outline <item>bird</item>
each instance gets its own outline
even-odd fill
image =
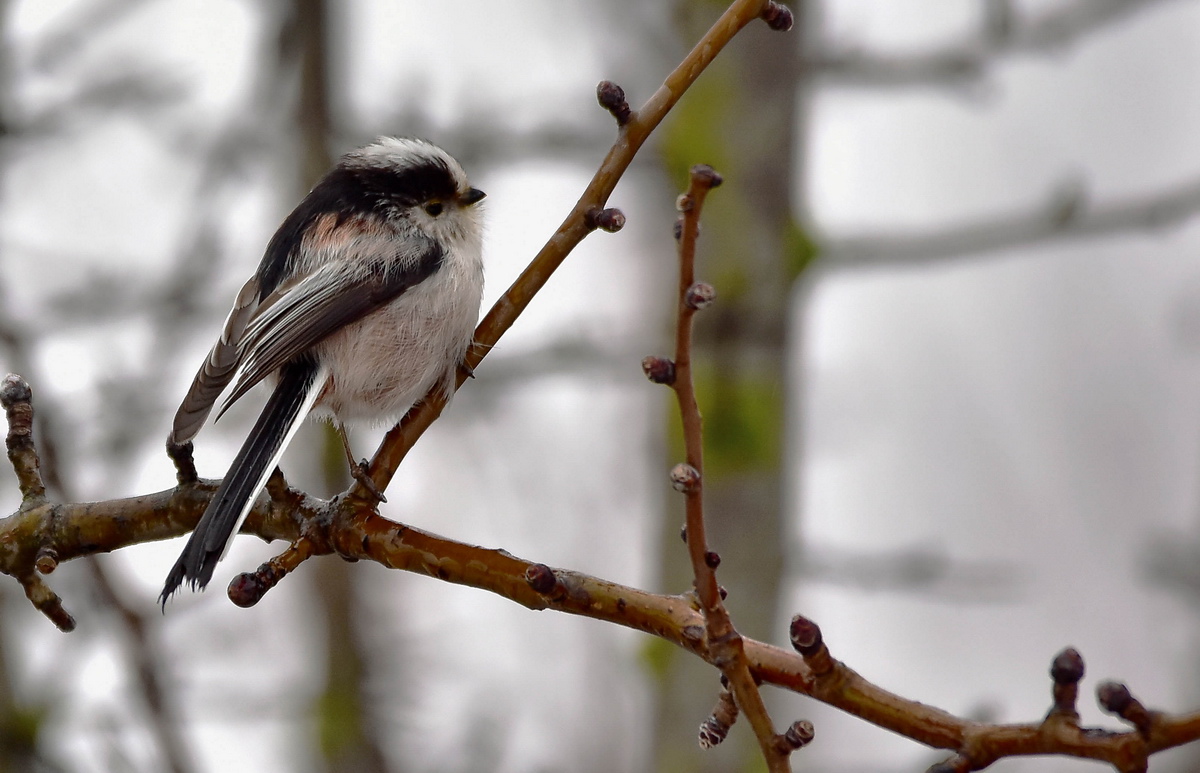
[[[169,448],[190,443],[204,425],[219,396],[234,382],[217,418],[259,382],[274,383],[271,394],[168,576],[159,599],[162,607],[184,583],[199,591],[207,585],[292,437],[309,415],[331,420],[341,438],[353,476],[383,500],[365,472],[366,462],[355,462],[345,428],[345,422],[393,422],[435,387],[449,399],[472,338],[482,299],[483,283],[481,190],[472,187],[461,165],[443,149],[423,139],[383,137],[344,155],[288,215],[268,243],[258,268],[238,293],[221,332],[179,406],[168,437]]]

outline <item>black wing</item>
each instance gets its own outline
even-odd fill
[[[241,368],[235,388],[223,407],[222,412],[264,378],[290,360],[339,330],[389,303],[433,274],[442,263],[442,251],[435,241],[422,237],[409,237],[404,242],[405,249],[396,252],[396,236],[379,234],[371,239],[356,241],[353,255],[328,255],[316,270],[295,281],[286,282],[260,303],[246,327],[241,346]],[[391,250],[391,257],[379,256],[386,250]]]

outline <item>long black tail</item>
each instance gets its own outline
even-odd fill
[[[205,587],[252,506],[258,493],[277,464],[291,438],[302,423],[323,386],[318,381],[319,368],[312,362],[294,361],[280,368],[279,382],[167,578],[159,600],[164,605],[186,580],[193,589]]]

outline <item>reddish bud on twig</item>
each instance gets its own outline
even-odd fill
[[[675,365],[673,361],[667,358],[652,356],[647,356],[642,361],[642,369],[647,378],[654,383],[669,385],[673,384],[675,380]]]
[[[620,86],[608,80],[604,80],[597,85],[597,97],[599,104],[611,113],[617,121],[618,126],[625,126],[632,117],[632,111],[626,99],[625,93]]]
[[[719,554],[714,551],[708,551],[705,555],[705,563],[710,569],[714,569],[718,568],[721,562]]]
[[[811,742],[815,736],[815,728],[809,720],[798,720],[791,725],[785,733],[776,736],[777,742],[785,754],[799,749]]]
[[[602,230],[611,233],[615,233],[623,229],[626,223],[626,218],[622,211],[616,208],[594,209],[587,211],[586,220],[589,228]]]
[[[532,564],[527,569],[525,573],[525,578],[533,590],[538,593],[544,595],[551,593],[557,585],[558,581],[554,572],[549,566],[542,564]]]
[[[1078,684],[1085,672],[1084,662],[1078,651],[1073,648],[1068,647],[1058,654],[1052,663],[1050,674],[1054,682],[1052,693],[1054,704],[1053,712],[1077,716],[1076,706],[1078,695]]]
[[[699,744],[701,748],[708,749],[720,744],[726,737],[730,728],[737,720],[739,711],[731,693],[726,686],[718,696],[718,700],[711,714],[699,728]]]
[[[721,724],[716,718],[710,716],[701,725],[699,729],[698,740],[699,746],[703,749],[709,749],[718,745],[724,741],[730,728],[726,725]]]
[[[1132,696],[1126,685],[1111,681],[1106,681],[1097,686],[1097,695],[1098,701],[1103,708],[1110,713],[1121,715],[1128,707],[1133,700]]]
[[[269,589],[278,582],[269,564],[265,564],[255,572],[242,573],[235,577],[230,583],[227,589],[227,595],[234,604],[243,608],[248,608],[257,604]]]
[[[31,402],[32,397],[32,390],[28,383],[19,375],[9,373],[0,384],[0,405],[7,408],[19,403]]]
[[[672,485],[676,490],[682,493],[688,494],[696,491],[700,484],[701,478],[700,473],[693,467],[685,463],[681,463],[674,466],[670,472],[670,477]]]
[[[694,310],[700,310],[705,308],[712,304],[716,298],[716,292],[714,287],[708,283],[698,282],[690,286],[685,293],[684,301],[686,306]]]
[[[35,567],[38,572],[44,575],[50,574],[57,568],[58,562],[58,556],[56,552],[53,548],[43,547],[38,550],[35,560]]]
[[[788,7],[772,1],[768,3],[761,15],[761,17],[772,30],[779,31],[787,31],[791,30],[794,24],[794,18],[792,12]]]
[[[797,615],[792,618],[789,632],[792,645],[799,653],[806,657],[816,653],[823,644],[823,638],[819,627],[816,623],[801,615]]]
[[[1097,688],[1097,697],[1100,704],[1105,710],[1118,716],[1134,725],[1142,736],[1147,737],[1151,734],[1153,722],[1153,716],[1140,701],[1133,697],[1126,685],[1111,681],[1107,681],[1100,684]]]
[[[0,384],[0,403],[3,407],[8,426],[6,441],[8,456],[17,478],[18,487],[26,504],[45,502],[45,486],[41,476],[39,456],[33,440],[33,430],[34,410],[32,404],[32,391],[28,383],[18,375],[9,373]]]
[[[727,589],[723,586],[718,585],[718,592],[721,599],[724,600],[728,597],[728,593]]]
[[[792,620],[789,631],[790,639],[793,646],[802,656],[814,675],[819,677],[828,674],[834,670],[835,662],[823,641],[823,636],[819,627],[816,623],[801,615],[796,615]]]
[[[1077,683],[1083,678],[1085,671],[1084,662],[1079,652],[1072,647],[1068,647],[1059,653],[1051,664],[1050,675],[1056,684],[1072,684]]]
[[[706,164],[699,164],[692,167],[690,171],[691,177],[693,181],[702,186],[708,188],[714,188],[720,186],[723,182],[723,177],[710,166]]]

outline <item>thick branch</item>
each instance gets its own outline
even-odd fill
[[[330,552],[493,592],[534,610],[549,609],[613,623],[661,637],[719,666],[706,642],[704,617],[692,597],[655,594],[580,573],[546,567],[497,550],[456,542],[358,510],[348,498],[326,502],[297,494],[299,501],[270,502],[260,497],[242,531],[265,539],[310,540],[315,555]],[[1108,732],[1060,726],[1058,719],[1032,724],[992,725],[977,723],[886,691],[826,655],[829,665],[815,670],[802,656],[746,637],[742,642],[754,679],[806,695],[929,746],[960,752],[967,749],[973,762],[1016,756],[1055,754],[1117,762],[1200,739],[1200,713],[1172,716],[1151,711],[1148,731]],[[123,500],[53,506],[54,529],[46,531],[40,512],[18,512],[0,522],[0,571],[15,575],[28,568],[39,551],[67,558],[119,549],[136,543],[185,534],[198,520],[215,486],[203,483]],[[551,578],[536,590],[530,577]]]

